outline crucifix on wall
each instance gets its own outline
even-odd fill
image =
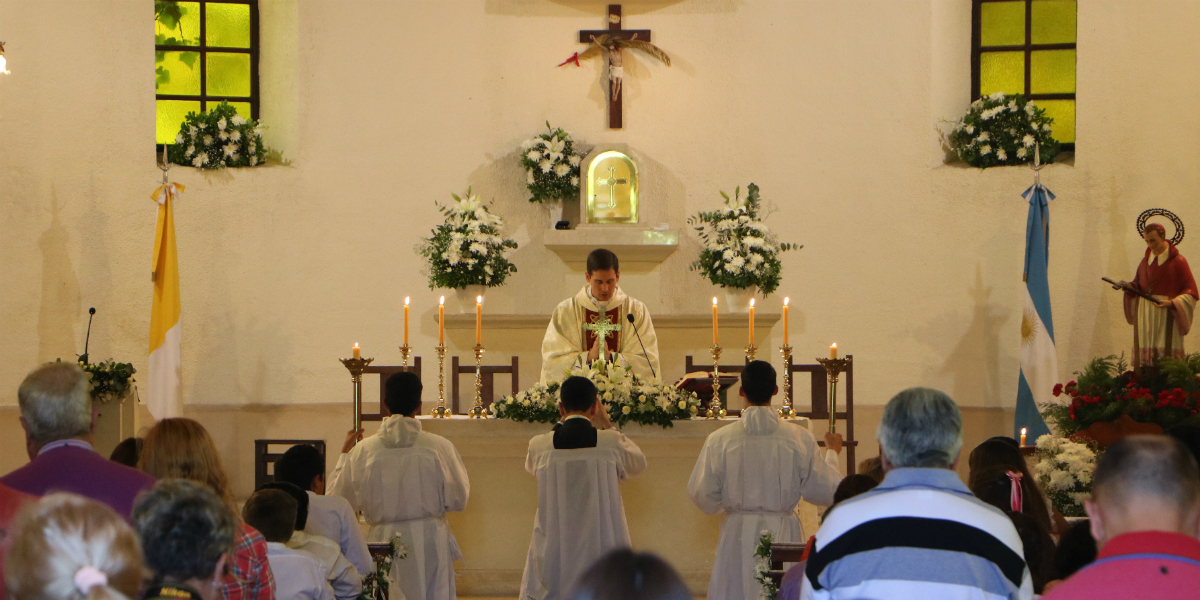
[[[658,59],[666,65],[670,66],[670,57],[661,49],[651,43],[651,30],[629,30],[621,28],[623,23],[621,5],[617,4],[609,4],[607,17],[608,29],[602,30],[583,30],[579,32],[579,42],[589,44],[589,48],[581,53],[576,53],[558,66],[562,66],[573,62],[576,66],[580,66],[579,60],[601,55],[605,57],[608,68],[608,80],[605,87],[609,102],[609,127],[615,129],[623,128],[622,104],[623,57],[621,52],[626,48],[640,50]]]

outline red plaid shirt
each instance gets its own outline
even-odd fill
[[[239,524],[229,567],[231,574],[227,576],[221,592],[222,600],[275,600],[275,582],[268,562],[266,541],[258,531],[244,523]]]

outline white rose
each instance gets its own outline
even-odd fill
[[[683,400],[678,401],[678,407],[682,410],[687,408],[687,402]]]
[[[626,405],[622,407],[622,414],[627,415],[631,414],[631,407]]]
[[[530,404],[530,402],[527,398],[526,400],[522,400],[521,403],[524,406],[529,406]]]
[[[613,399],[613,395],[611,391],[608,391],[603,394],[603,399],[606,401],[612,401]]]

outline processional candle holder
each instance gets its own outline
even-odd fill
[[[480,344],[476,344],[473,349],[476,361],[475,384],[475,401],[468,413],[469,418],[473,419],[480,418],[486,418],[486,414],[482,402],[482,372],[481,359],[484,352],[484,347]]]
[[[340,360],[349,371],[352,377],[353,393],[354,415],[354,430],[358,431],[361,427],[362,403],[362,375],[365,369],[373,360],[373,358],[342,358]]]
[[[793,407],[793,402],[791,394],[791,378],[792,346],[785,344],[780,347],[780,352],[783,359],[783,386],[784,406],[778,411],[781,418],[788,419],[793,419],[797,417]]]
[[[413,349],[407,344],[405,344],[401,346],[400,345],[399,349],[402,355],[402,365],[406,370],[409,365],[409,357]]]
[[[440,419],[445,418],[449,418],[451,414],[450,410],[446,407],[445,400],[444,358],[447,350],[443,343],[434,348],[438,358],[438,402],[432,412],[432,417]]]
[[[829,433],[836,433],[836,400],[837,384],[841,373],[848,369],[852,361],[851,357],[841,359],[827,358],[817,358],[816,360],[826,369],[830,388],[829,421]]]
[[[712,382],[713,396],[706,414],[707,419],[716,419],[727,417],[727,412],[721,401],[720,394],[720,387],[719,360],[722,349],[719,345],[712,345],[710,350],[713,360]],[[716,410],[713,409],[715,404]]]

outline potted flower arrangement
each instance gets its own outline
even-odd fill
[[[747,187],[747,197],[741,198],[739,185],[732,197],[721,190],[726,205],[721,209],[700,213],[689,218],[687,223],[696,229],[703,247],[698,259],[689,266],[690,270],[697,271],[712,283],[726,289],[729,310],[745,313],[757,287],[766,296],[775,291],[781,282],[782,263],[779,259],[779,252],[802,248],[798,245],[780,242],[764,223],[758,186],[752,183]]]
[[[760,600],[776,600],[779,590],[771,576],[770,562],[771,558],[771,547],[774,542],[774,532],[765,529],[760,532],[760,536],[754,554],[755,563],[754,578],[762,587]]]
[[[373,555],[374,571],[361,575],[362,581],[362,590],[357,600],[388,600],[389,596],[390,580],[393,560],[402,560],[407,558],[407,549],[400,534],[396,534],[388,541],[389,551],[386,555]]]
[[[531,195],[528,202],[550,206],[551,228],[561,217],[563,200],[578,198],[580,189],[580,163],[585,153],[576,151],[575,144],[569,133],[560,128],[552,128],[547,120],[546,124],[548,132],[540,134],[522,143],[521,163],[527,174],[527,188]]]
[[[490,211],[469,188],[465,196],[451,195],[455,202],[448,206],[438,205],[439,210],[445,217],[445,221],[433,229],[431,237],[422,239],[415,249],[427,261],[429,288],[455,289],[460,297],[460,308],[474,307],[474,298],[483,293],[484,288],[502,285],[509,274],[517,272],[517,268],[505,255],[518,247],[517,242],[502,236],[504,226],[501,218]]]
[[[1038,460],[1035,470],[1039,485],[1058,511],[1065,517],[1085,517],[1082,500],[1091,494],[1092,478],[1098,458],[1096,452],[1086,444],[1047,434],[1040,436],[1036,443]]]
[[[230,167],[252,167],[263,163],[268,151],[262,140],[262,126],[258,121],[246,119],[237,113],[235,108],[223,101],[210,111],[201,113],[189,112],[184,121],[173,145],[168,146],[168,160],[172,163],[212,170]]]
[[[1045,111],[1020,94],[1010,96],[1000,92],[975,100],[965,116],[957,122],[948,137],[949,147],[968,165],[981,168],[1032,163],[1037,152],[1042,163],[1053,162],[1060,150],[1060,144],[1051,135],[1053,119],[1046,116]]]

